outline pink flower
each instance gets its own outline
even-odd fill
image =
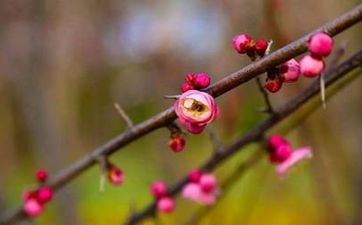
[[[202,191],[207,193],[212,191],[215,190],[217,183],[216,177],[212,174],[203,174],[200,179],[199,183],[202,190]]]
[[[300,67],[298,62],[294,59],[291,59],[285,63],[281,66],[281,76],[282,76],[284,81],[287,82],[293,82],[298,80],[300,73]]]
[[[156,181],[151,184],[151,192],[154,197],[159,198],[163,197],[167,195],[167,187],[165,183],[161,181]]]
[[[256,52],[259,56],[264,56],[265,53],[268,47],[268,42],[264,39],[261,39],[257,40],[254,47]]]
[[[194,85],[195,89],[200,89],[208,87],[211,81],[211,79],[209,75],[204,73],[200,73],[199,75],[198,73],[194,81]]]
[[[303,159],[312,157],[312,153],[310,148],[308,147],[302,147],[293,151],[289,157],[281,163],[276,166],[276,170],[278,175],[282,178],[286,178],[285,177],[290,168]]]
[[[26,214],[31,217],[35,217],[39,215],[43,212],[44,208],[42,204],[37,201],[36,199],[32,198],[27,200],[26,200],[23,206],[23,209]]]
[[[43,169],[40,169],[36,171],[36,179],[40,182],[45,182],[48,177],[48,173],[47,171]]]
[[[214,190],[211,192],[204,192],[202,189],[200,184],[193,183],[189,183],[185,185],[182,190],[182,196],[187,199],[191,200],[203,205],[210,205],[216,202],[217,192],[218,191]]]
[[[181,124],[183,124],[190,133],[198,134],[202,132],[206,125],[216,119],[218,113],[218,109],[215,102],[214,98],[210,95],[206,93],[195,90],[189,90],[181,95],[176,101],[174,106],[175,110]]]
[[[162,212],[166,213],[170,213],[174,210],[175,206],[174,200],[172,198],[168,197],[163,197],[157,201],[157,206],[158,210],[160,210]]]
[[[53,192],[52,188],[48,187],[40,187],[37,192],[36,197],[37,200],[41,203],[45,203],[51,200],[53,196]]]
[[[122,170],[114,165],[110,165],[109,169],[108,170],[108,179],[111,183],[115,185],[119,185],[123,183],[124,179],[124,174],[123,170]]]
[[[312,55],[320,57],[324,57],[328,56],[331,52],[333,47],[333,40],[328,34],[324,32],[320,32],[313,35],[309,38],[308,43],[309,50],[312,54]]]
[[[232,44],[234,48],[238,53],[242,54],[246,53],[248,46],[252,41],[252,39],[250,35],[248,34],[242,34],[235,36],[232,40]]]
[[[323,60],[321,59],[315,58],[309,55],[305,55],[300,61],[300,69],[302,74],[307,77],[314,77],[320,75],[320,74],[323,70],[325,66],[325,64]]]

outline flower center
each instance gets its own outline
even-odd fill
[[[209,107],[201,102],[191,98],[187,98],[183,100],[182,104],[184,108],[185,109],[189,112],[196,116],[200,115],[208,111],[209,111]]]

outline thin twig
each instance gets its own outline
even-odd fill
[[[128,128],[130,129],[134,127],[134,125],[132,121],[125,111],[122,108],[118,103],[114,103],[114,106],[120,115],[121,117],[125,122]]]
[[[243,136],[231,144],[225,147],[223,151],[217,151],[199,167],[200,170],[207,171],[213,170],[215,168],[232,155],[241,150],[247,145],[260,140],[265,132],[290,115],[313,97],[318,94],[320,90],[319,81],[317,80],[312,83],[299,94],[275,110],[274,114],[270,114],[269,117],[262,122]],[[337,67],[337,68],[326,75],[326,86],[330,85],[342,78],[351,71],[357,68],[360,68],[362,64],[362,49],[354,55]],[[156,209],[156,204],[153,202],[143,210],[138,213],[131,215],[125,223],[125,224],[130,225],[136,224],[142,220],[154,214]],[[179,193],[184,185],[187,183],[188,177],[185,176],[173,185],[169,187],[169,194],[173,196]]]
[[[222,142],[220,137],[218,133],[211,127],[206,127],[206,131],[208,132],[210,140],[213,146],[213,150],[215,151],[222,150],[224,146],[223,142]]]
[[[100,175],[99,190],[100,192],[104,192],[105,180],[107,168],[107,158],[104,156],[100,156],[98,160],[99,161],[100,171]]]
[[[357,23],[362,19],[362,3],[355,7],[341,16],[327,23],[301,38],[274,52],[264,57],[257,62],[252,63],[229,75],[204,90],[213,96],[217,97],[246,82],[264,72],[269,68],[281,64],[287,60],[305,52],[308,49],[306,43],[310,35],[316,32],[324,31],[328,33],[332,36],[342,32]],[[172,106],[164,111],[154,116],[143,122],[136,125],[131,129],[127,130],[100,146],[93,150],[88,154],[61,171],[49,180],[46,185],[50,186],[57,190],[74,179],[96,163],[98,155],[109,155],[115,152],[120,148],[147,134],[168,124],[177,118]],[[11,224],[17,221],[27,218],[20,205],[19,207],[6,213],[0,217],[0,224]]]
[[[177,99],[181,96],[179,95],[165,95],[164,98],[167,99]]]
[[[263,112],[270,113],[270,114],[274,113],[274,112],[271,102],[269,98],[269,94],[266,91],[261,82],[260,77],[256,77],[256,82],[258,86],[259,90],[262,94],[265,102],[266,108],[261,111]]]

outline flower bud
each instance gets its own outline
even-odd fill
[[[108,180],[114,185],[119,185],[123,183],[124,179],[124,171],[119,168],[113,165],[110,165],[107,172],[108,172]]]
[[[47,171],[43,169],[39,169],[38,171],[37,169],[35,176],[36,174],[36,179],[40,182],[45,182],[48,177],[48,173]]]
[[[159,198],[163,197],[167,195],[167,187],[165,183],[161,181],[156,181],[151,184],[151,192],[154,197]]]
[[[170,141],[169,139],[168,146],[175,152],[179,152],[183,150],[185,146],[186,142],[184,137],[185,136],[180,133],[174,133],[176,134],[171,134]]]
[[[273,134],[275,135],[271,135],[268,139],[268,144],[270,148],[275,149],[282,145],[290,145],[288,141],[287,140],[282,137],[284,136],[277,134]]]
[[[281,66],[281,75],[283,79],[283,81],[288,82],[294,82],[298,80],[300,73],[300,67],[298,62],[294,59],[291,59],[285,63]]]
[[[280,90],[282,86],[283,81],[279,78],[278,77],[274,79],[269,79],[269,78],[267,79],[265,84],[264,87],[269,91],[273,93],[274,93]]]
[[[185,76],[185,82],[191,85],[193,85],[195,81],[196,77],[196,74],[192,73],[187,73]]]
[[[188,180],[193,183],[197,183],[199,182],[202,175],[202,171],[196,169],[191,171],[190,172],[188,176]]]
[[[52,188],[48,187],[40,187],[37,192],[37,194],[36,198],[39,202],[43,204],[44,203],[45,203],[51,200],[53,195],[53,192]]]
[[[315,58],[309,55],[305,55],[300,61],[300,70],[303,75],[307,77],[314,77],[320,75],[320,74],[323,70],[325,66],[325,64],[323,60],[321,59]]]
[[[287,145],[280,145],[272,151],[270,152],[269,157],[270,161],[274,163],[281,163],[288,159],[291,156],[292,152],[291,146]]]
[[[43,212],[44,208],[42,204],[37,201],[36,199],[32,198],[30,199],[25,201],[23,207],[24,212],[29,216],[31,217],[35,217],[39,215]]]
[[[205,174],[201,176],[200,182],[200,186],[202,190],[202,191],[207,193],[211,192],[215,190],[217,184],[216,177],[214,175],[210,174]]]
[[[194,89],[193,86],[192,87],[189,83],[185,82],[181,85],[180,89],[182,93],[186,92],[190,90]]]
[[[264,39],[261,39],[257,40],[254,47],[256,52],[259,56],[264,56],[265,53],[268,47],[268,42]]]
[[[166,213],[170,213],[174,210],[175,206],[174,200],[172,198],[168,197],[163,197],[157,201],[157,206],[158,210],[160,210],[162,212]]]
[[[309,50],[312,54],[312,55],[320,57],[324,57],[328,56],[331,52],[333,47],[333,40],[328,34],[324,32],[320,32],[313,35],[309,38],[308,43]]]
[[[251,36],[248,34],[242,34],[235,36],[232,40],[232,44],[234,48],[238,53],[242,54],[246,53],[248,46],[252,40]]]
[[[196,89],[200,89],[205,88],[209,86],[211,80],[209,75],[204,73],[201,73],[197,75],[194,81],[194,86]]]

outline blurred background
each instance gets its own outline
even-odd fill
[[[185,72],[207,72],[216,81],[249,63],[247,57],[236,54],[231,45],[231,37],[245,31],[255,38],[274,39],[273,49],[280,47],[338,16],[361,2],[357,0],[319,0],[234,0],[212,1],[150,0],[146,1],[116,0],[72,0],[55,1],[33,0],[0,0],[0,212],[18,205],[24,189],[34,184],[34,172],[39,168],[45,168],[54,174],[79,159],[90,150],[123,131],[126,127],[113,106],[116,101],[126,110],[135,122],[140,122],[170,106],[174,101],[163,99],[164,95],[177,94]],[[197,224],[295,224],[362,224],[362,129],[361,76],[329,100],[326,110],[318,109],[287,135],[295,146],[308,145],[313,147],[315,157],[281,183],[271,166],[265,157],[231,188],[227,196]],[[206,133],[199,136],[188,135],[186,151],[176,154],[167,148],[168,134],[167,129],[161,129],[125,147],[110,158],[125,171],[126,179],[123,185],[118,187],[107,184],[104,193],[98,192],[99,170],[97,166],[84,173],[59,192],[43,214],[31,224],[48,225],[119,224],[127,218],[131,208],[140,209],[152,200],[149,190],[150,183],[157,178],[172,183],[197,166],[212,153],[210,142]],[[217,99],[222,111],[220,119],[212,125],[227,144],[260,122],[266,115],[254,111],[264,104],[255,82],[249,82]],[[182,224],[200,207],[178,197],[176,211],[169,215],[160,215],[159,220],[164,224]],[[336,37],[336,46],[347,43],[345,58],[361,47],[362,28],[359,24]],[[281,91],[271,96],[274,105],[281,104],[312,81],[302,78],[298,83],[284,86]],[[256,146],[249,146],[250,150],[237,154],[215,171],[220,180],[226,178],[242,159],[246,158],[256,150]],[[143,224],[155,224],[151,218]]]

